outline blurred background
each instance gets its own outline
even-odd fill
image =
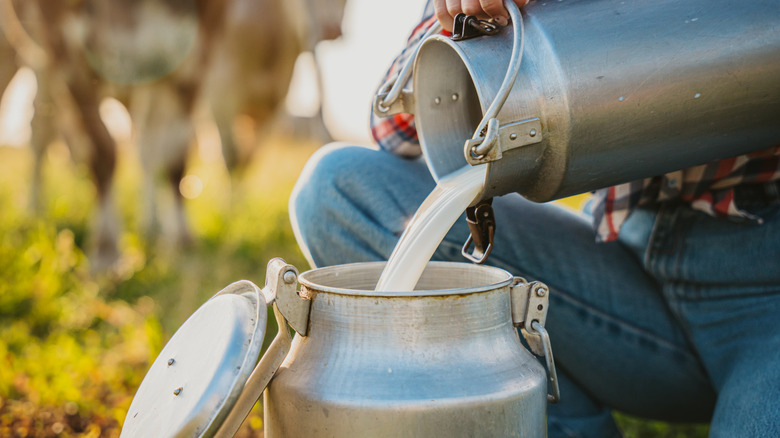
[[[423,10],[424,0],[79,0],[65,3],[40,0],[0,0],[0,260],[0,436],[117,436],[135,390],[160,349],[187,317],[219,289],[240,278],[263,284],[267,261],[280,256],[303,271],[309,268],[295,242],[287,215],[287,198],[306,159],[321,145],[334,140],[371,145],[368,115],[373,92]],[[629,437],[672,437],[706,436],[706,428],[641,421],[617,414]],[[238,435],[262,437],[262,409],[258,403]],[[269,326],[267,343],[277,328]]]

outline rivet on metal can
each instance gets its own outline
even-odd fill
[[[170,366],[173,365],[175,362],[176,361],[172,358],[170,358],[167,363],[169,367]]]
[[[453,93],[451,97],[452,101],[457,101],[459,99],[459,95],[457,93]]]
[[[297,276],[295,272],[291,270],[289,270],[284,273],[283,280],[285,283],[290,284],[294,283],[297,279]]]
[[[441,102],[441,98],[439,97],[435,97],[434,99],[434,103],[437,105],[439,105]]]
[[[183,387],[179,387],[173,391],[173,394],[176,396],[180,395],[183,389]]]

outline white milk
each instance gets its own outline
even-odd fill
[[[486,168],[484,164],[477,166],[467,166],[443,178],[419,208],[407,226],[389,259],[387,265],[381,275],[376,287],[376,291],[412,291],[419,279],[426,265],[448,231],[468,206],[474,202],[484,186]]]

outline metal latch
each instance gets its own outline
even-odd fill
[[[521,333],[534,354],[538,356],[544,356],[546,363],[551,392],[548,396],[548,402],[557,403],[560,398],[560,391],[549,336],[544,328],[549,302],[549,289],[543,282],[529,282],[521,277],[515,277],[514,284],[510,287],[511,309],[513,324],[521,329]]]
[[[465,157],[468,163],[472,165],[483,164],[501,159],[504,153],[510,150],[524,146],[539,143],[543,140],[541,122],[538,117],[522,120],[499,126],[498,119],[490,119],[484,131],[480,136],[465,141]]]
[[[277,335],[255,367],[233,407],[216,433],[214,438],[226,438],[233,437],[291,350],[292,340],[291,334],[287,327],[288,323],[300,336],[306,336],[308,331],[311,301],[300,296],[297,290],[298,271],[293,265],[287,264],[281,257],[270,260],[267,266],[265,287],[261,291],[267,305],[271,304],[278,328]]]
[[[480,202],[475,206],[466,208],[466,218],[470,233],[462,249],[462,255],[474,263],[479,264],[485,263],[493,248],[496,224],[492,207],[492,198]],[[468,252],[473,241],[474,248],[473,252]]]
[[[266,283],[262,291],[268,305],[275,303],[289,325],[298,333],[303,336],[308,336],[309,316],[311,301],[300,296],[297,290],[298,271],[293,265],[289,265],[282,258],[274,258],[268,262],[266,274]]]
[[[479,20],[476,16],[467,15],[463,13],[460,13],[455,16],[453,26],[452,36],[451,39],[455,41],[459,41],[485,35],[494,35],[499,32],[499,28],[496,24],[483,20]]]
[[[386,85],[375,97],[373,103],[373,113],[379,117],[385,117],[401,113],[414,114],[415,96],[411,90],[401,90],[397,97],[386,107],[385,102],[390,94],[390,87]]]

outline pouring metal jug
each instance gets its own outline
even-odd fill
[[[480,200],[516,191],[531,200],[543,202],[780,145],[780,1],[760,0],[738,4],[725,0],[662,0],[650,2],[615,0],[536,1],[519,11],[511,0],[505,3],[514,24],[493,35],[459,41],[431,32],[414,57],[413,89],[401,91],[413,66],[403,69],[401,79],[382,89],[373,106],[378,115],[413,111],[425,159],[436,180],[464,166],[486,164],[486,180]]]

